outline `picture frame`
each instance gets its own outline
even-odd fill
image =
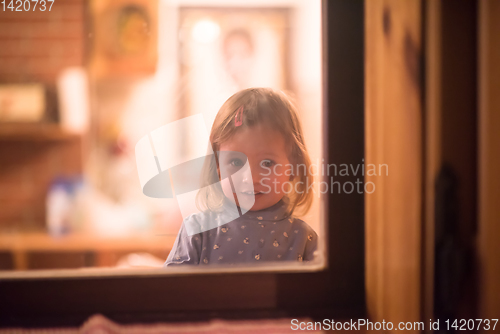
[[[91,38],[90,72],[93,78],[125,78],[146,76],[155,73],[158,55],[157,48],[158,32],[157,1],[135,0],[131,1],[119,0],[92,1],[91,8],[93,20],[89,37]]]

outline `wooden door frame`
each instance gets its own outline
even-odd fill
[[[215,318],[268,318],[272,317],[357,318],[365,316],[364,265],[364,198],[362,194],[334,194],[324,195],[323,216],[327,226],[326,236],[328,261],[327,268],[314,272],[264,272],[223,274],[211,273],[191,275],[137,276],[109,277],[103,276],[63,278],[1,279],[0,284],[0,326],[71,326],[79,325],[92,314],[99,313],[119,322],[178,321],[194,321]],[[323,106],[325,162],[355,164],[364,157],[364,63],[364,9],[362,0],[324,0],[323,5],[323,62],[324,74],[323,91],[324,101]]]

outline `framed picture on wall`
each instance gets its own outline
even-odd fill
[[[143,0],[126,1],[122,0],[108,0],[104,1],[93,1],[91,10],[92,16],[91,39],[92,43],[91,60],[91,66],[92,74],[96,77],[132,77],[152,74],[156,71],[157,54],[158,4],[156,0],[149,1]]]
[[[253,87],[271,87],[285,90],[290,88],[289,80],[290,74],[288,66],[289,8],[226,8],[222,7],[212,8],[185,7],[180,9],[179,44],[179,58],[181,75],[180,86],[183,93],[181,111],[183,117],[203,113],[206,121],[211,125],[220,106],[233,94],[242,89]]]

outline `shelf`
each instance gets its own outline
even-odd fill
[[[0,141],[41,141],[39,142],[48,141],[60,141],[71,140],[79,138],[79,135],[66,132],[58,124],[50,123],[0,123]]]
[[[58,237],[54,237],[46,233],[40,232],[33,232],[29,233],[6,233],[0,234],[0,250],[15,251],[129,251],[137,249],[166,250],[175,242],[176,235],[161,235],[147,234],[143,235],[139,234],[121,237],[108,237],[91,234],[70,234]]]
[[[135,235],[119,237],[107,237],[90,234],[70,234],[59,237],[53,237],[46,233],[38,232],[30,233],[8,233],[4,234],[0,233],[0,251],[12,253],[13,257],[15,270],[25,270],[29,269],[28,262],[28,257],[29,253],[50,253],[54,254],[72,252],[93,252],[96,256],[96,267],[105,267],[114,266],[113,253],[123,253],[146,252],[161,253],[166,257],[175,241],[176,235],[135,234]]]

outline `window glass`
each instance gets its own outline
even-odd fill
[[[322,122],[321,1],[281,0],[204,1],[200,0],[90,2],[77,0],[70,3],[54,2],[49,10],[31,9],[30,15],[6,10],[0,14],[0,40],[4,47],[0,57],[0,275],[47,269],[82,269],[71,275],[94,274],[98,268],[120,272],[162,272],[216,268],[252,269],[256,266],[277,270],[291,265],[307,270],[324,266],[325,227],[321,217],[320,198],[330,190],[319,187],[324,171]]]

